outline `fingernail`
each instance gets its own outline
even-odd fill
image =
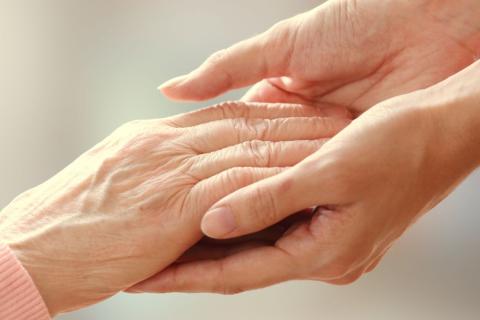
[[[232,232],[237,227],[236,222],[234,216],[232,212],[229,208],[224,207],[220,207],[208,212],[204,217],[201,224],[201,228],[204,234],[211,237],[216,238],[220,238]]]
[[[182,82],[188,78],[188,75],[184,75],[182,76],[176,77],[172,79],[167,81],[158,87],[158,90],[162,90],[167,88],[171,88],[177,86],[182,83]]]

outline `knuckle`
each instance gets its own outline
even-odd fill
[[[220,64],[224,62],[228,54],[229,49],[222,49],[214,53],[207,59],[207,63],[214,65]]]
[[[249,118],[251,109],[245,102],[241,101],[225,101],[227,102],[220,103],[219,106],[220,108],[224,108],[229,111],[232,117]]]
[[[292,27],[294,27],[293,23],[294,19],[285,19],[278,22],[277,22],[267,30],[263,35],[269,39],[273,38],[283,43],[285,43],[285,41],[289,41],[292,33]]]
[[[228,170],[223,172],[221,177],[222,183],[222,185],[226,186],[229,185],[236,185],[238,180],[239,180],[240,175],[238,173],[238,168],[232,168]]]
[[[271,127],[271,121],[267,119],[261,119],[263,120],[259,120],[247,121],[247,123],[250,127],[250,129],[252,133],[257,139],[261,140],[265,140],[266,137]]]
[[[258,223],[262,225],[271,225],[273,221],[277,221],[278,210],[278,206],[277,201],[270,189],[266,188],[259,184],[254,190],[254,204],[251,213],[255,218]]]
[[[252,157],[254,162],[256,166],[260,167],[264,167],[268,166],[270,162],[269,151],[270,147],[268,142],[257,140],[245,141],[247,142],[242,143],[243,147],[246,151],[246,153]]]
[[[290,18],[276,23],[265,32],[260,35],[259,39],[263,50],[266,54],[269,47],[280,47],[289,48],[285,53],[287,58],[285,61],[286,66],[292,63],[292,57],[295,49],[295,45],[299,28],[302,20],[297,18]]]
[[[264,138],[268,129],[269,124],[267,120],[250,119],[244,120],[246,119],[232,119],[232,124],[234,129],[237,133],[239,137],[240,141],[245,141],[254,139],[257,140],[265,140]]]
[[[229,124],[233,132],[233,134],[235,134],[238,141],[240,141],[244,140],[243,137],[246,136],[245,131],[248,130],[252,130],[246,126],[244,120],[236,119],[231,119],[230,121],[229,119]]]
[[[228,67],[228,62],[230,54],[231,48],[227,48],[216,52],[208,58],[205,64],[207,68],[218,72],[222,79],[226,85],[226,87],[232,87],[234,80],[233,82],[234,75],[231,74]]]
[[[233,186],[242,186],[246,185],[250,182],[251,178],[251,177],[250,173],[243,168],[239,167],[235,168],[233,168],[229,169],[222,174],[223,179],[223,185],[228,186],[232,185]]]
[[[240,118],[248,117],[248,108],[245,107],[245,103],[241,102],[224,101],[211,107],[212,111],[213,111],[219,114],[219,118],[222,119],[226,119],[231,118],[235,116],[242,117]]]

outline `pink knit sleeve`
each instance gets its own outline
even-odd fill
[[[0,244],[0,320],[50,320],[49,313],[38,291],[29,275],[17,259],[7,245]]]

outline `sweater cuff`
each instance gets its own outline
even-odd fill
[[[47,308],[40,294],[28,273],[23,267],[8,246],[0,244],[0,319],[5,320],[50,320],[51,318]]]

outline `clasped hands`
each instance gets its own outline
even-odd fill
[[[234,293],[295,279],[310,279],[347,285],[375,267],[390,247],[415,221],[441,201],[464,178],[479,165],[480,85],[480,63],[474,61],[480,54],[480,8],[476,0],[455,2],[427,0],[411,1],[333,0],[311,11],[279,23],[265,33],[215,54],[194,72],[166,83],[161,89],[169,98],[181,100],[206,100],[231,89],[254,85],[241,102],[232,102],[165,119],[133,122],[125,125],[49,181],[19,196],[0,214],[0,241],[9,244],[33,279],[53,315],[101,301],[118,292],[207,292]]]

